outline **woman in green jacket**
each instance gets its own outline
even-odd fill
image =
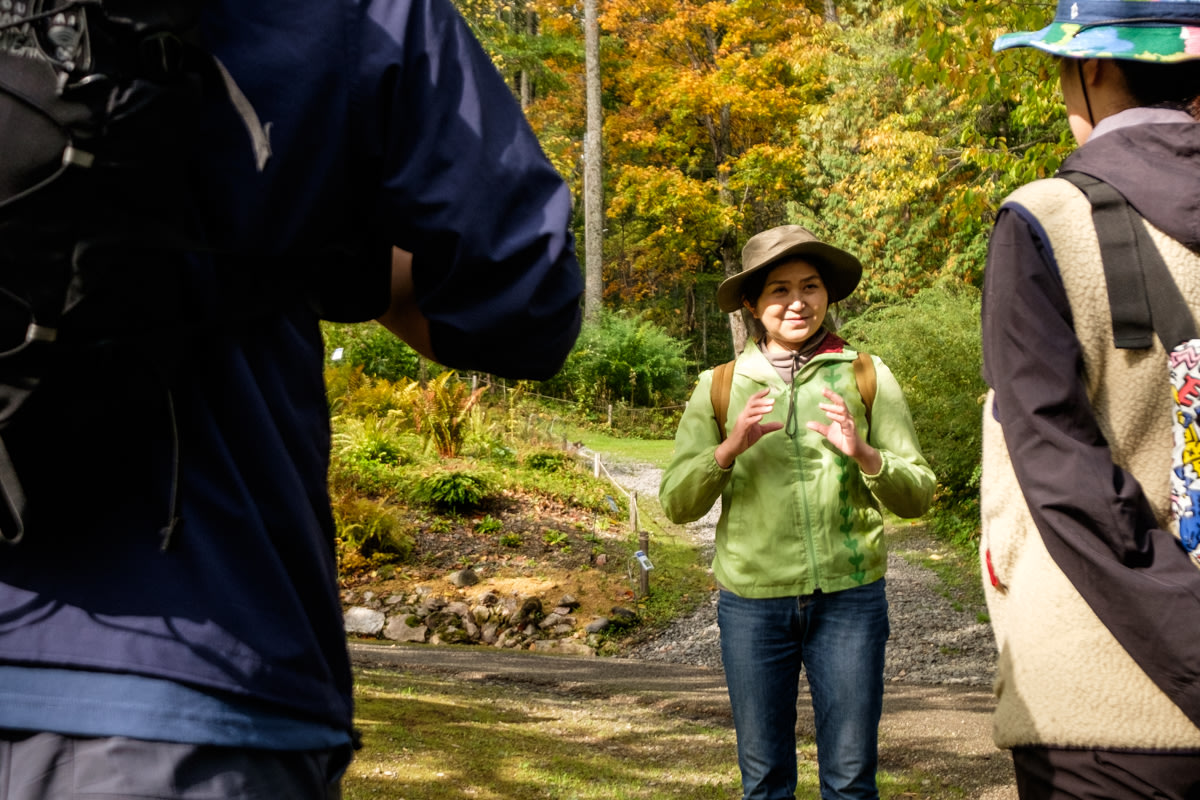
[[[704,371],[677,430],[674,456],[663,477],[659,496],[667,516],[678,523],[699,519],[721,498],[713,570],[721,588],[718,610],[723,662],[734,715],[744,800],[794,798],[797,779],[795,729],[799,671],[806,669],[814,708],[822,798],[876,798],[877,732],[882,706],[884,650],[889,631],[884,576],[887,558],[880,504],[902,517],[919,517],[929,506],[936,478],[922,456],[904,396],[888,368],[872,357],[877,387],[869,413],[856,384],[854,362],[858,354],[830,329],[827,309],[856,288],[863,268],[856,257],[824,243],[799,225],[772,228],[751,238],[743,250],[743,270],[720,285],[717,301],[724,312],[748,309],[761,329],[737,360],[730,389],[728,436],[718,429],[712,398],[713,371]]]

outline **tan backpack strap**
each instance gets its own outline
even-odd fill
[[[726,439],[726,423],[735,364],[736,360],[721,364],[714,368],[710,394],[720,442]]]
[[[854,370],[856,383],[865,407],[868,430],[871,422],[873,403],[876,395],[877,385],[875,368],[871,356],[865,352],[859,352],[854,362]]]

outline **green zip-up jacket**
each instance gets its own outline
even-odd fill
[[[713,456],[720,441],[711,400],[712,369],[702,373],[677,430],[674,455],[661,480],[660,500],[667,517],[679,524],[704,517],[720,496],[722,508],[716,531],[715,576],[723,588],[746,598],[768,598],[838,591],[873,582],[885,575],[887,556],[880,503],[902,518],[919,517],[930,507],[936,477],[921,454],[909,410],[897,381],[884,364],[873,356],[878,383],[867,440],[883,456],[879,474],[863,475],[855,461],[841,453],[821,435],[806,428],[807,421],[829,422],[817,405],[825,401],[821,390],[830,388],[844,398],[860,432],[868,430],[864,404],[855,384],[853,361],[857,354],[832,333],[815,356],[796,375],[793,386],[798,429],[792,438],[783,429],[766,435],[723,470]],[[737,359],[730,396],[727,425],[730,430],[750,396],[767,386],[776,405],[764,421],[786,422],[789,386],[753,343]]]

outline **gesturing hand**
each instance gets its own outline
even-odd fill
[[[819,404],[819,408],[824,411],[829,421],[827,426],[815,421],[806,422],[808,429],[819,433],[841,452],[857,461],[862,469],[869,474],[877,474],[882,463],[878,451],[865,442],[858,434],[855,421],[841,396],[829,389],[824,389],[823,394],[829,402]]]
[[[768,433],[779,430],[783,427],[783,423],[775,422],[762,423],[762,418],[773,410],[774,400],[768,397],[769,389],[763,389],[750,397],[745,406],[738,415],[732,429],[725,440],[718,446],[714,455],[719,465],[724,469],[729,468],[738,455],[746,451]]]

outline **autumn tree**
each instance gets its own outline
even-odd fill
[[[608,295],[620,303],[649,306],[660,322],[689,337],[697,334],[720,279],[738,271],[740,247],[757,230],[786,220],[787,203],[803,200],[810,188],[794,178],[801,174],[806,151],[792,133],[807,105],[820,102],[828,86],[821,59],[830,42],[822,5],[816,10],[765,0],[606,0],[600,24],[615,39],[605,66],[610,83],[605,133],[611,182],[609,250],[606,255]],[[730,318],[734,348],[739,350],[746,333],[740,314]],[[722,358],[729,348],[716,347]]]

